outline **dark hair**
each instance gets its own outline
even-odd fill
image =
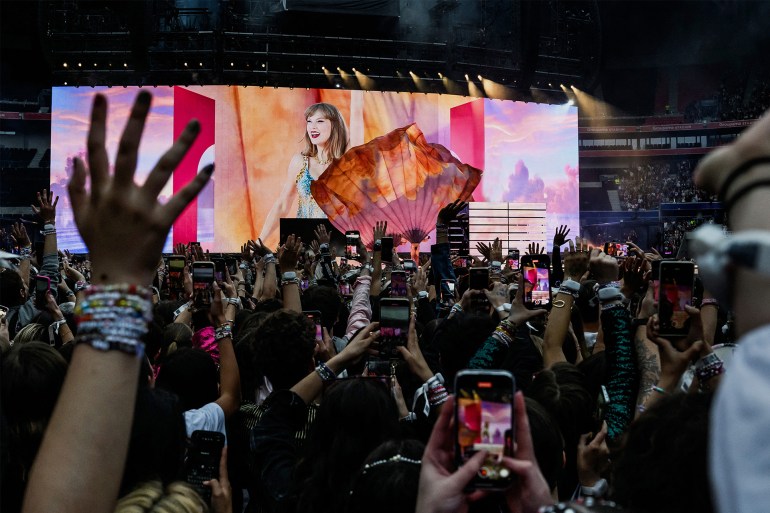
[[[549,489],[553,490],[563,469],[564,443],[561,433],[555,420],[540,403],[530,398],[525,398],[525,401],[535,455],[539,467],[548,484]]]
[[[184,300],[164,300],[159,302],[154,306],[153,313],[154,319],[162,326],[168,325],[174,322],[174,312],[181,306],[186,303]]]
[[[415,440],[389,440],[380,445],[370,453],[352,484],[348,503],[345,509],[346,513],[386,513],[415,511],[419,479],[421,468],[420,462],[425,447],[422,442]],[[401,459],[406,457],[409,461]]]
[[[19,273],[10,269],[3,269],[3,272],[0,272],[0,297],[4,306],[11,308],[23,304],[24,299],[20,293],[21,290],[27,290],[27,289]]]
[[[304,448],[306,453],[297,465],[295,484],[297,488],[297,510],[309,513],[340,511],[347,502],[352,480],[365,459],[374,448],[397,435],[399,427],[397,407],[387,387],[378,379],[349,379],[335,382],[325,393],[314,424]]]
[[[635,513],[678,513],[684,511],[696,511],[700,513],[708,513],[714,510],[710,494],[706,485],[709,481],[708,470],[709,411],[712,403],[712,394],[685,394],[679,393],[659,399],[630,425],[621,452],[612,458],[616,461],[613,470],[613,499]]]
[[[182,411],[197,409],[211,402],[215,402],[218,397],[218,377],[216,365],[210,355],[201,348],[181,348],[167,356],[159,372],[155,385],[179,395]]]
[[[256,330],[249,333],[254,336],[249,341],[254,349],[253,364],[257,370],[273,384],[274,389],[288,389],[304,378],[312,368],[312,360],[315,347],[315,325],[302,314],[287,310],[279,310],[268,315]],[[242,341],[247,342],[246,333]]]
[[[63,357],[52,347],[47,344],[39,342],[31,342],[20,345],[16,345],[2,356],[0,381],[3,412],[8,424],[9,443],[8,447],[11,466],[24,474],[28,474],[41,442],[46,427],[58,398],[67,370],[67,364]]]
[[[585,322],[593,323],[599,321],[599,311],[597,295],[594,289],[596,282],[595,280],[587,280],[581,284],[578,297],[575,302],[580,314],[581,319]]]
[[[343,308],[341,296],[335,288],[321,285],[315,285],[308,288],[302,295],[302,306],[303,310],[308,311],[315,310],[321,312],[322,325],[331,333],[339,317],[341,308]]]
[[[466,315],[457,315],[447,319],[437,326],[433,336],[435,340],[429,345],[439,349],[442,373],[448,386],[453,388],[454,378],[459,370],[466,368],[469,361],[483,342],[491,335],[497,325],[496,320],[484,315],[464,314]]]
[[[593,427],[592,423],[595,401],[588,392],[585,385],[585,378],[575,365],[565,362],[559,362],[539,372],[534,378],[526,392],[528,396],[539,402],[555,419],[563,437],[566,456],[566,466],[558,484],[561,497],[569,498],[577,483],[576,464],[576,455],[577,445],[580,435],[591,431]]]

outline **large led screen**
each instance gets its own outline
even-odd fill
[[[472,201],[500,204],[546,204],[546,231],[532,236],[531,241],[549,241],[556,226],[566,223],[574,236],[579,230],[577,107],[566,105],[550,105],[447,95],[340,90],[213,86],[152,88],[153,105],[142,139],[136,179],[140,184],[191,117],[201,121],[202,130],[198,140],[160,196],[164,202],[206,164],[213,161],[217,166],[211,183],[175,225],[164,250],[170,253],[172,242],[198,241],[211,251],[236,252],[245,240],[260,237],[272,248],[278,243],[280,217],[316,217],[327,215],[307,206],[307,181],[303,181],[305,137],[309,126],[304,114],[308,106],[322,102],[336,106],[348,129],[347,156],[353,148],[413,124],[429,145],[440,144],[457,160],[484,171],[472,194]],[[86,88],[62,87],[53,90],[51,174],[51,189],[61,196],[57,226],[60,247],[76,252],[86,251],[74,224],[66,188],[75,155],[85,156],[91,101],[97,91],[107,96],[109,103],[107,143],[112,159],[138,88]],[[394,219],[426,211],[420,203],[431,199],[408,191],[408,212],[399,212],[368,190],[367,219]],[[436,234],[427,233],[420,248],[427,251]],[[407,177],[393,182],[410,182]]]

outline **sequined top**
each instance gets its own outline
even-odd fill
[[[296,180],[298,199],[298,203],[297,218],[326,218],[326,215],[313,198],[311,192],[311,184],[314,180],[310,173],[310,168],[309,157],[304,156],[304,163],[303,167],[297,175]]]

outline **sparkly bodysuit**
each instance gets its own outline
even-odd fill
[[[309,157],[305,156],[303,167],[297,175],[296,179],[296,183],[298,195],[298,203],[297,218],[326,218],[326,215],[316,202],[311,193],[311,184],[314,180],[310,173],[310,168]]]

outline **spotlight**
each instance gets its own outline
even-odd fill
[[[64,62],[63,65],[64,68],[67,68],[68,66],[67,62]]]
[[[62,84],[66,86],[69,84],[65,81],[65,82]]]
[[[567,105],[571,106],[575,105],[575,103],[573,99],[569,99],[567,103]]]
[[[94,63],[93,66],[96,67],[97,67],[97,63]]]
[[[466,80],[469,80],[469,75],[467,74],[463,75],[465,76]]]
[[[184,67],[188,67],[188,63],[186,62],[184,62]]]
[[[480,75],[477,75],[477,78],[481,81],[483,81],[483,79],[482,75],[478,74]]]
[[[262,63],[261,67],[264,68],[266,67],[266,63]]]
[[[235,63],[231,62],[230,65],[232,67],[235,65],[233,64]]]
[[[199,64],[200,67],[203,67],[203,63],[201,61]]]
[[[325,66],[323,66],[320,68],[324,71],[328,71],[327,70]]]
[[[124,62],[123,65],[124,68],[127,68],[127,63]]]
[[[82,63],[79,62],[78,65],[78,67],[82,67]]]

